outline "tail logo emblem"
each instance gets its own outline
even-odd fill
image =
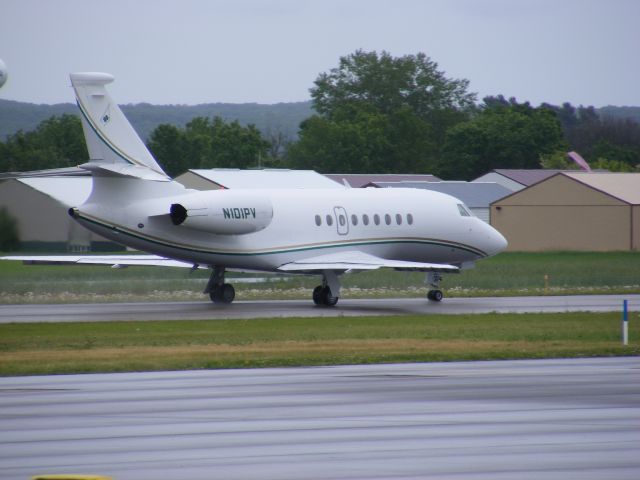
[[[107,106],[107,107],[101,118],[102,123],[106,125],[110,120],[110,106]]]

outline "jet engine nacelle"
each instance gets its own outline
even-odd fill
[[[208,191],[191,194],[176,199],[170,206],[170,218],[174,225],[212,233],[229,235],[253,233],[266,228],[271,222],[273,215],[273,208],[271,202],[267,197],[257,194],[225,190],[220,191]]]

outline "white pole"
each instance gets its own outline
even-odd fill
[[[628,301],[624,299],[623,304],[623,327],[622,325],[623,333],[623,345],[626,346],[628,345]]]

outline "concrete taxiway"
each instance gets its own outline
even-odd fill
[[[501,297],[465,298],[448,298],[439,303],[430,302],[421,298],[399,299],[342,299],[336,307],[329,308],[314,306],[310,300],[238,301],[228,305],[217,305],[210,302],[171,302],[137,303],[19,305],[0,305],[0,323],[138,320],[163,320],[176,319],[183,320],[252,318],[351,316],[414,314],[424,315],[433,314],[467,314],[497,312],[506,313],[596,311],[621,311],[624,298],[628,300],[630,310],[640,311],[640,295],[590,295],[584,296]]]
[[[622,358],[385,365],[251,370],[199,371],[0,378],[0,478],[24,480],[35,474],[90,473],[114,476],[117,480],[186,478],[193,479],[426,479],[640,479],[640,357]]]

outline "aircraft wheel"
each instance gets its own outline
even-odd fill
[[[313,301],[315,305],[322,305],[323,303],[323,287],[319,285],[319,286],[315,287],[312,295]]]
[[[441,290],[430,290],[428,293],[427,298],[432,301],[436,302],[440,302],[443,298],[443,294]]]
[[[232,303],[235,297],[235,291],[234,287],[230,284],[228,284],[224,283],[221,289],[221,303],[225,303],[227,304]]]
[[[220,289],[216,288],[213,288],[209,293],[210,298],[213,303],[220,303],[221,301],[220,293]]]
[[[336,297],[332,296],[331,291],[329,287],[324,287],[322,290],[322,303],[327,306],[334,306],[338,303],[339,297]]]
[[[221,286],[212,290],[209,294],[211,300],[215,303],[221,303],[228,304],[234,301],[235,295],[235,291],[234,287],[230,284],[225,283]]]

